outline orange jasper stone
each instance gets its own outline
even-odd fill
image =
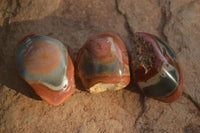
[[[130,80],[129,66],[127,50],[125,45],[124,43],[119,36],[114,33],[110,32],[103,32],[95,35],[89,38],[82,48],[80,50],[77,57],[77,68],[78,74],[85,88],[91,92],[89,93],[95,93],[102,92],[108,90],[117,90],[121,89],[125,87],[129,84]]]
[[[74,67],[70,56],[68,53],[68,48],[62,42],[52,38],[45,36],[35,36],[33,35],[25,37],[22,41],[20,41],[15,51],[16,60],[17,66],[18,71],[20,75],[35,91],[39,96],[50,104],[55,106],[61,104],[69,96],[73,93],[75,89],[74,74]]]

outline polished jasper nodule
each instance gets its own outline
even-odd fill
[[[46,36],[34,35],[29,35],[19,42],[15,51],[16,62],[18,71],[20,76],[30,85],[41,98],[45,100],[50,104],[55,106],[61,104],[68,96],[72,94],[75,88],[74,77],[74,67],[70,56],[68,52],[68,47],[60,41]]]
[[[95,35],[89,38],[82,48],[80,50],[77,57],[77,71],[80,78],[85,88],[91,92],[89,93],[95,93],[102,92],[108,90],[117,90],[125,87],[129,84],[130,80],[129,66],[127,50],[125,45],[121,39],[115,34],[111,32],[103,32]]]
[[[182,92],[182,87],[183,81],[182,72],[180,68],[176,57],[175,54],[171,48],[163,41],[157,37],[153,35],[146,33],[136,33],[133,38],[132,44],[131,59],[131,66],[133,74],[133,79],[134,81],[143,92],[145,95],[156,98],[157,99],[166,102],[172,102],[178,99],[180,96]]]

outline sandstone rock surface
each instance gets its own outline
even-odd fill
[[[200,13],[200,0],[95,0],[47,0],[1,0],[0,3],[0,98],[0,132],[13,133],[11,132],[26,133],[36,133],[40,132],[59,133],[71,132],[78,133],[114,133],[121,132],[130,133],[161,133],[175,132],[186,133],[196,133],[200,132],[200,54]],[[110,91],[103,93],[92,95],[85,91],[78,85],[75,93],[60,106],[54,107],[41,100],[29,86],[17,76],[13,60],[14,50],[17,42],[26,35],[32,33],[51,36],[69,44],[73,51],[75,56],[88,37],[94,34],[105,30],[109,30],[118,34],[125,42],[129,47],[131,35],[135,32],[142,31],[151,33],[156,35],[168,42],[175,51],[182,67],[184,80],[183,87],[184,92],[180,99],[173,103],[169,104],[164,103],[142,96],[137,89],[131,84],[125,89],[117,91]]]

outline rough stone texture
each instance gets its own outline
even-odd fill
[[[200,38],[200,0],[194,0],[114,0],[78,0],[76,1],[70,0],[2,0],[0,2],[0,102],[0,132],[13,133],[11,132],[25,133],[29,133],[47,132],[51,133],[58,132],[77,132],[108,133],[125,132],[130,133],[135,132],[148,133],[152,132],[159,133],[171,132],[196,133],[200,132],[200,64]],[[183,70],[184,82],[183,86],[184,93],[182,97],[174,103],[168,104],[144,97],[131,85],[125,89],[118,91],[111,91],[99,94],[92,95],[82,90],[81,86],[77,85],[78,88],[74,94],[60,106],[53,107],[40,99],[28,85],[17,76],[13,61],[13,55],[16,44],[22,37],[28,34],[33,33],[50,36],[63,41],[70,45],[74,52],[75,56],[88,37],[95,33],[106,30],[110,30],[120,35],[127,45],[129,45],[131,35],[135,32],[140,31],[148,32],[159,36],[169,43],[174,49],[178,57]]]
[[[200,47],[200,38],[199,40],[200,34],[200,13],[196,13],[200,11],[200,1],[197,1],[191,0],[184,4],[179,7],[177,7],[175,2],[174,4],[172,1],[170,11],[171,13],[170,18],[164,29],[164,34],[168,37],[168,41],[172,46],[176,52],[178,57],[179,57],[180,63],[184,65],[182,68],[184,77],[185,77],[184,84],[184,94],[188,96],[200,107],[200,78],[197,77],[200,75],[200,70],[199,72],[200,66],[200,51],[199,53]]]

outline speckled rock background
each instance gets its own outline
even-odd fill
[[[75,0],[1,0],[0,3],[0,133],[98,133],[196,133],[200,132],[200,41],[200,0]],[[184,91],[180,99],[173,103],[167,104],[142,96],[137,89],[131,84],[125,89],[118,91],[112,91],[93,95],[83,90],[81,86],[77,85],[76,92],[60,106],[53,107],[40,99],[28,85],[17,76],[13,60],[14,49],[18,41],[26,35],[32,33],[51,36],[67,43],[73,50],[75,56],[88,37],[94,34],[105,30],[109,30],[117,33],[125,42],[129,48],[131,35],[135,32],[140,31],[148,32],[156,35],[167,41],[174,50],[177,55],[183,71],[184,81],[183,87]]]

